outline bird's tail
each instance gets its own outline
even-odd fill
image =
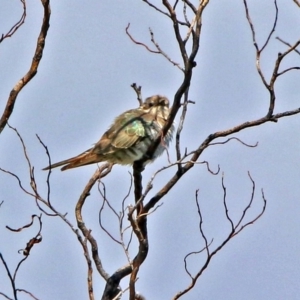
[[[72,158],[58,162],[49,166],[45,168],[43,168],[43,170],[47,170],[55,168],[60,166],[64,166],[60,169],[63,171],[69,169],[94,163],[101,162],[101,158],[95,153],[89,152],[85,152],[73,158]]]

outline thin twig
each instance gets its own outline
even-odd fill
[[[188,253],[188,254],[185,255],[184,260],[184,265],[186,273],[188,274],[191,279],[193,279],[193,277],[189,271],[188,272],[187,260],[189,256],[194,255],[200,254],[204,251],[207,250],[206,246],[201,249],[197,251],[193,251]],[[213,238],[208,245],[209,248],[212,244],[213,242]]]
[[[277,25],[278,17],[278,11],[277,0],[274,0],[275,12],[275,17],[272,28],[270,31],[268,36],[263,46],[262,47],[259,52],[262,53],[265,48],[268,44],[272,36],[275,31]]]
[[[279,37],[277,37],[275,38],[284,44],[290,47],[291,49],[292,47],[292,45],[287,42],[286,42],[282,39]],[[300,55],[300,51],[299,51],[296,49],[294,49],[295,52]]]
[[[233,140],[235,140],[247,147],[254,148],[258,146],[258,142],[255,142],[257,143],[250,145],[252,144],[248,144],[244,142],[240,139],[235,137],[231,137],[224,141],[220,142],[218,142],[210,143],[209,146],[218,145],[223,145]]]
[[[9,37],[12,37],[15,32],[24,24],[26,17],[26,4],[25,0],[20,0],[23,6],[23,12],[21,17],[19,21],[14,24],[11,28],[6,34],[2,34],[0,38],[0,43],[4,41],[3,40]]]
[[[99,211],[99,224],[101,228],[112,240],[118,244],[122,245],[122,242],[118,240],[106,229],[102,223],[102,213],[104,209],[106,203],[113,213],[117,218],[119,221],[119,216],[115,210],[110,204],[106,197],[106,190],[105,185],[103,182],[99,181],[98,186],[98,190],[103,199],[102,204]],[[100,184],[102,185],[103,191],[103,193],[100,188]]]
[[[233,222],[229,215],[229,211],[227,205],[226,199],[227,195],[227,191],[224,183],[224,172],[222,175],[222,181],[223,197],[223,205],[225,210],[225,214],[227,219],[230,223],[231,227],[231,232],[233,233],[235,229]]]
[[[35,300],[39,300],[40,299],[35,296],[30,292],[24,289],[22,289],[18,288],[17,291],[19,292],[23,292],[27,294],[32,298]]]
[[[265,123],[270,122],[276,122],[280,118],[291,116],[300,113],[300,108],[298,108],[293,110],[275,114],[276,115],[270,116],[266,116],[256,120],[248,121],[233,127],[227,130],[219,131],[209,135],[199,146],[193,153],[192,157],[182,168],[182,173],[177,173],[173,175],[165,185],[165,186],[160,189],[144,206],[144,212],[148,211],[158,203],[162,197],[168,193],[172,188],[180,179],[180,178],[194,166],[200,156],[213,140],[233,134],[250,127],[258,126]]]
[[[225,239],[220,244],[216,249],[210,252],[209,249],[210,244],[208,244],[206,235],[204,233],[202,227],[202,216],[198,199],[198,189],[196,192],[196,202],[199,216],[200,220],[199,228],[202,238],[205,242],[205,246],[203,251],[206,250],[206,261],[198,272],[193,277],[187,269],[185,264],[185,269],[189,276],[190,276],[191,280],[190,284],[183,290],[179,292],[174,296],[173,300],[178,299],[188,292],[194,287],[196,283],[199,278],[207,268],[210,262],[215,255],[235,236],[241,232],[244,228],[253,223],[257,221],[263,214],[265,210],[266,204],[266,200],[262,190],[262,194],[264,203],[262,211],[251,221],[243,225],[238,229],[236,228],[240,225],[239,221],[237,225],[234,225],[232,220],[229,215],[226,200],[226,189],[224,185],[224,180],[222,175],[222,185],[224,194],[223,197],[223,205],[225,209],[226,218],[231,223],[231,229],[229,233]],[[254,189],[253,187],[251,196],[250,201],[244,210],[241,219],[243,220],[246,213],[250,207],[252,203],[254,195]],[[254,182],[249,173],[247,173],[253,185],[255,186]]]
[[[152,8],[153,8],[157,11],[166,16],[170,18],[170,15],[167,13],[163,11],[156,6],[152,4],[152,3],[147,0],[141,0],[147,4]]]
[[[291,67],[289,68],[288,68],[278,73],[277,72],[277,77],[278,77],[292,70],[300,70],[300,67]]]
[[[179,63],[175,62],[161,49],[160,45],[156,42],[154,38],[154,34],[152,30],[151,29],[150,27],[149,30],[151,38],[151,41],[155,46],[157,49],[159,54],[163,55],[167,60],[175,66],[179,68],[183,73],[184,71],[182,67],[181,67]]]
[[[9,277],[13,292],[14,298],[14,300],[17,300],[17,294],[15,284],[15,282],[11,274],[7,264],[3,256],[2,257],[2,253],[0,253],[0,259],[2,262],[7,273],[8,277]]]
[[[135,91],[137,95],[137,99],[139,103],[140,106],[144,105],[143,104],[143,100],[141,91],[142,87],[141,86],[137,86],[137,85],[138,84],[134,83],[132,84],[131,85],[131,86]]]
[[[179,124],[176,133],[176,138],[175,136],[176,142],[176,153],[177,161],[180,161],[181,159],[180,140],[180,136],[183,129],[183,127],[187,111],[187,107],[190,102],[188,100],[188,89],[185,93],[184,99],[184,103],[182,104],[183,108],[180,118]],[[178,163],[178,170],[180,173],[182,167],[181,163]]]
[[[48,202],[50,206],[52,206],[50,201],[50,197],[51,189],[50,183],[51,167],[48,172],[46,181],[47,187],[47,202]],[[46,152],[46,154],[48,158],[48,165],[51,166],[51,158],[50,154],[48,150],[48,148],[43,142],[40,137],[36,134],[37,137],[41,145],[42,145]]]
[[[153,50],[149,48],[146,44],[136,41],[129,32],[130,23],[129,22],[125,30],[126,32],[126,33],[132,41],[134,43],[137,45],[139,45],[145,47],[149,52],[157,54],[161,54],[159,53],[161,52]]]
[[[209,244],[205,234],[203,230],[203,219],[200,207],[198,196],[199,190],[196,190],[195,197],[197,209],[197,212],[199,216],[199,230],[203,239],[205,243],[205,245],[204,249],[206,250],[206,254],[208,258],[210,255]]]
[[[9,300],[15,300],[11,298],[5,294],[1,292],[0,291],[0,295],[1,295],[5,298]]]

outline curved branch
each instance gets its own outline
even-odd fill
[[[290,47],[290,48],[294,47],[292,45],[286,42],[279,37],[277,37],[275,38],[284,44]],[[294,49],[295,52],[300,55],[300,51],[299,51],[296,49]]]
[[[214,140],[220,137],[224,137],[238,132],[245,129],[263,124],[269,122],[277,122],[279,118],[281,118],[293,115],[300,113],[300,108],[297,109],[276,114],[270,117],[267,116],[253,121],[246,122],[231,128],[223,131],[219,131],[209,135],[202,143],[193,153],[194,153],[190,161],[186,163],[184,167],[182,167],[181,171],[177,171],[173,176],[159,192],[149,200],[149,202],[145,204],[143,213],[146,213],[158,203],[162,197],[164,197],[180,179],[183,175],[191,169],[202,153],[210,144]]]
[[[14,300],[17,300],[17,294],[15,284],[15,282],[11,274],[6,262],[1,253],[0,254],[0,259],[2,262],[6,270],[8,276],[10,280],[13,291],[14,296]],[[7,296],[5,295],[4,295],[5,297]],[[10,299],[9,297],[8,299]]]
[[[210,143],[209,146],[216,145],[220,145],[220,144],[222,145],[227,143],[231,141],[231,140],[235,140],[242,144],[243,145],[247,147],[254,148],[258,146],[258,142],[257,141],[254,145],[248,144],[244,142],[241,139],[234,137],[230,138],[227,139],[227,140],[220,142],[218,142]]]
[[[137,45],[139,45],[145,47],[149,52],[157,54],[161,54],[159,53],[161,52],[157,51],[151,49],[145,44],[141,42],[136,41],[129,32],[128,30],[130,26],[130,23],[128,23],[127,27],[125,29],[127,35],[128,35],[132,42],[136,44]]]
[[[149,30],[151,38],[151,42],[154,44],[158,51],[155,53],[158,53],[162,55],[172,64],[177,67],[179,67],[177,68],[183,72],[184,72],[184,71],[182,67],[181,67],[179,63],[177,63],[170,58],[161,48],[159,44],[155,41],[154,36],[154,34],[150,27]]]
[[[195,285],[197,281],[209,265],[212,259],[230,240],[241,232],[244,228],[258,220],[262,216],[265,211],[266,205],[266,200],[264,196],[263,191],[262,193],[263,203],[264,201],[263,207],[260,213],[252,220],[243,225],[238,229],[245,217],[247,212],[250,208],[254,198],[255,187],[255,183],[251,177],[250,173],[248,171],[248,175],[252,184],[252,191],[250,199],[248,204],[245,208],[240,219],[235,226],[233,222],[229,215],[226,200],[226,188],[224,184],[224,176],[222,175],[223,200],[223,204],[225,211],[226,218],[229,222],[231,226],[230,232],[224,240],[212,251],[209,250],[211,243],[209,243],[205,234],[202,228],[203,219],[200,208],[198,197],[198,189],[195,195],[199,218],[200,219],[199,226],[199,230],[205,245],[201,251],[195,252],[191,252],[184,258],[185,264],[185,269],[191,280],[190,284],[183,290],[179,292],[174,296],[173,300],[179,299],[182,296],[190,291]],[[187,270],[186,259],[189,255],[194,254],[200,253],[206,249],[206,259],[204,264],[194,276]]]
[[[36,48],[29,71],[20,79],[11,91],[7,101],[6,106],[2,115],[0,119],[0,135],[5,127],[13,111],[16,100],[19,93],[30,80],[36,75],[40,62],[42,58],[43,52],[45,46],[45,42],[47,34],[50,24],[49,25],[51,11],[50,8],[50,3],[49,5],[50,0],[40,0],[44,8],[44,16],[42,24],[40,33],[37,40],[37,44]]]
[[[18,292],[23,292],[27,294],[32,298],[35,300],[40,300],[38,298],[34,296],[31,292],[27,291],[28,290],[18,288],[17,291]]]
[[[170,18],[170,15],[167,13],[163,11],[156,6],[152,4],[152,3],[147,0],[141,0],[144,2],[149,5],[149,6],[153,8],[157,11],[166,16],[169,18]]]
[[[110,172],[112,168],[112,164],[106,163],[99,168],[90,179],[88,183],[85,187],[76,205],[75,212],[78,227],[81,231],[86,239],[88,240],[91,245],[92,249],[92,253],[93,259],[96,265],[96,267],[100,275],[106,280],[108,280],[109,276],[104,269],[98,253],[98,247],[97,242],[91,234],[90,230],[88,230],[83,220],[82,213],[81,211],[86,199],[90,194],[90,192],[95,183],[101,178],[105,176]]]
[[[26,16],[26,4],[25,0],[20,0],[23,6],[23,13],[19,21],[13,25],[9,31],[5,34],[2,34],[0,38],[0,43],[3,42],[4,39],[10,37],[12,37],[15,32],[24,24]]]

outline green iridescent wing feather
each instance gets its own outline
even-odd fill
[[[131,111],[129,111],[123,115],[119,118],[117,118],[115,124],[117,124],[118,131],[114,131],[112,141],[112,145],[117,148],[128,148],[135,144],[140,138],[145,136],[145,129],[139,114],[134,113],[136,114],[133,115]]]

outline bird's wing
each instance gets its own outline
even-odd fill
[[[116,118],[115,121],[108,131],[107,130],[98,143],[94,146],[93,152],[102,153],[108,154],[113,152],[117,149],[124,149],[128,148],[132,146],[141,139],[145,137],[146,133],[145,126],[145,122],[143,119],[143,112],[136,110],[130,110]]]
[[[112,145],[117,148],[128,148],[132,146],[139,140],[145,136],[145,130],[143,121],[139,118],[135,118],[125,123],[124,124],[116,133],[112,139]]]

